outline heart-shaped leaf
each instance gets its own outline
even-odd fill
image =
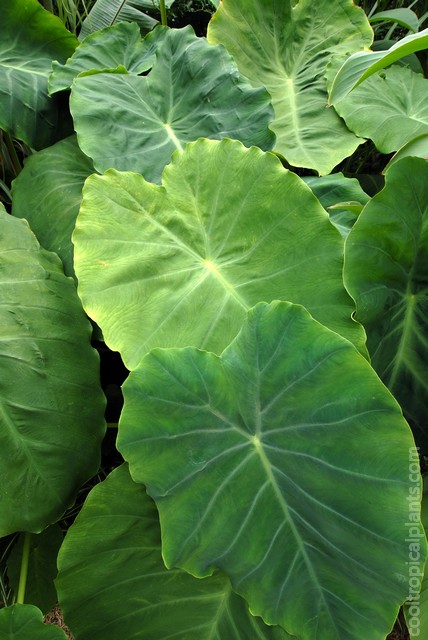
[[[56,99],[50,98],[48,94],[48,77],[53,59],[63,62],[73,53],[78,41],[64,26],[58,18],[43,9],[38,0],[16,0],[3,3],[0,24],[0,127],[38,150],[49,145],[68,134],[69,120]]]
[[[275,113],[275,119],[271,126],[277,137],[275,150],[284,156],[290,165],[314,169],[321,174],[328,174],[344,158],[352,154],[362,141],[348,131],[343,122],[332,109],[326,109],[327,93],[325,75],[328,62],[332,57],[350,53],[371,44],[373,34],[365,14],[349,0],[319,0],[315,3],[311,0],[281,0],[224,0],[209,24],[208,41],[224,44],[235,59],[241,73],[248,77],[254,86],[265,86],[271,95]]]
[[[73,250],[71,238],[82,197],[82,190],[85,179],[94,172],[92,161],[82,153],[77,143],[76,137],[72,136],[28,157],[25,161],[23,170],[14,181],[12,187],[12,214],[19,218],[25,218],[29,223],[39,242],[45,249],[56,252],[63,262],[66,275],[74,275],[73,262]]]
[[[196,37],[189,25],[183,29],[168,31],[156,51],[156,60],[149,74],[143,77],[127,74],[100,74],[77,78],[73,83],[70,105],[81,149],[93,159],[95,168],[101,172],[109,168],[142,172],[147,180],[159,181],[164,167],[170,161],[172,152],[183,147],[184,143],[203,137],[214,139],[228,137],[241,140],[246,146],[255,145],[268,150],[274,145],[274,134],[268,129],[273,113],[268,94],[264,88],[254,89],[240,76],[232,59],[223,47],[209,45],[205,39]]]
[[[3,210],[0,214],[0,256],[2,265],[0,279],[0,357],[2,374],[0,384],[0,536],[20,530],[38,532],[59,518],[74,499],[77,488],[97,471],[100,455],[100,445],[105,429],[103,416],[105,402],[99,383],[99,362],[97,354],[90,345],[91,327],[83,311],[72,279],[65,277],[58,257],[41,249],[26,222],[10,216]]]
[[[207,580],[198,580],[181,570],[167,570],[162,562],[159,523],[156,509],[143,488],[131,481],[127,465],[123,465],[92,490],[75,522],[68,531],[58,559],[59,569],[57,584],[59,598],[66,621],[79,640],[118,640],[126,629],[126,638],[143,638],[147,640],[197,640],[208,638],[212,640],[285,640],[290,637],[281,628],[266,626],[260,619],[250,615],[246,603],[231,590],[229,579],[218,573]]]
[[[16,604],[0,610],[0,637],[4,640],[44,640],[66,640],[66,635],[57,625],[44,624],[42,612],[36,606],[25,604]]]
[[[387,171],[385,188],[367,204],[349,235],[345,247],[345,283],[357,305],[356,317],[365,327],[368,338],[367,343],[373,366],[384,382],[397,398],[414,430],[417,441],[428,451],[428,435],[426,427],[426,409],[428,402],[428,373],[426,364],[428,357],[428,323],[426,311],[428,302],[428,164],[422,159],[408,157],[397,162]]]
[[[128,368],[134,368],[149,348],[192,345],[220,352],[236,334],[249,308],[261,300],[286,299],[307,306],[317,319],[354,341],[363,351],[365,338],[362,328],[351,319],[353,308],[342,282],[343,241],[329,222],[327,215],[308,187],[294,174],[284,169],[274,155],[256,148],[246,149],[240,142],[200,140],[186,146],[184,152],[175,154],[172,162],[164,171],[162,188],[147,182],[138,174],[109,171],[103,176],[91,175],[84,186],[84,197],[74,233],[76,275],[79,281],[79,293],[88,314],[100,326],[109,347],[120,352]]]
[[[123,387],[125,403],[119,426],[118,448],[129,463],[133,479],[146,485],[148,493],[155,499],[161,519],[163,555],[167,567],[178,566],[201,578],[219,568],[230,576],[234,589],[248,600],[252,613],[262,616],[268,624],[278,624],[302,640],[361,640],[361,627],[367,640],[385,638],[407,593],[408,553],[407,532],[409,483],[408,452],[414,441],[398,405],[367,362],[348,341],[319,324],[302,307],[279,301],[269,304],[261,303],[251,310],[241,332],[221,356],[191,348],[152,351],[130,375]],[[421,541],[421,559],[425,554],[425,542]]]

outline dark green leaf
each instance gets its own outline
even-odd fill
[[[278,627],[267,627],[261,620],[250,615],[246,603],[231,590],[229,579],[218,573],[209,579],[198,580],[178,569],[168,571],[162,561],[159,523],[156,508],[142,487],[134,483],[129,476],[127,465],[123,465],[92,490],[74,524],[69,530],[59,556],[58,594],[65,619],[79,640],[117,640],[126,634],[126,640],[202,640],[285,640],[290,637]]]
[[[348,341],[316,322],[302,307],[278,301],[269,305],[261,303],[251,310],[241,332],[220,357],[197,349],[156,349],[146,356],[123,385],[125,403],[119,426],[118,448],[129,463],[133,479],[146,485],[148,493],[155,499],[160,515],[164,561],[168,567],[180,567],[201,578],[219,568],[230,576],[233,588],[248,600],[252,613],[262,616],[268,624],[278,624],[302,640],[360,640],[363,626],[365,640],[385,638],[408,591],[408,541],[409,450],[414,444],[410,430],[398,405],[367,362]],[[423,563],[427,547],[421,537],[420,556]]]
[[[52,60],[63,62],[72,54],[78,42],[74,36],[67,31],[59,19],[43,9],[38,0],[15,0],[3,3],[0,24],[0,127],[32,147],[39,149],[49,145],[69,134],[70,124],[67,117],[67,109],[62,109],[57,99],[50,98],[48,94],[48,76],[51,70]]]
[[[79,486],[97,471],[100,455],[100,443],[104,433],[104,398],[99,383],[99,363],[97,354],[90,346],[91,327],[81,307],[73,280],[64,276],[58,256],[41,249],[25,221],[16,219],[2,211],[0,217],[0,344],[1,375],[0,383],[0,536],[17,531],[38,532],[56,520],[72,502]]]

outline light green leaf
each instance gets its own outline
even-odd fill
[[[399,8],[395,9],[390,9],[373,14],[369,19],[370,23],[385,22],[394,22],[407,29],[414,32],[417,32],[419,28],[419,20],[417,15],[409,8]]]
[[[43,614],[38,608],[32,605],[25,604],[16,604],[0,610],[0,637],[4,640],[66,640],[66,635],[58,626],[45,624],[43,622]]]
[[[147,12],[153,13],[153,9],[158,8],[159,2],[155,5],[153,0],[97,0],[83,23],[79,36],[80,41],[91,33],[112,25],[119,21],[127,21],[137,23],[143,35],[151,30],[158,24],[158,20]],[[172,4],[173,0],[165,0],[166,8]]]
[[[328,176],[316,177],[312,176],[303,178],[305,182],[311,189],[329,215],[332,223],[339,231],[343,237],[346,237],[355,221],[361,207],[368,202],[370,198],[362,189],[357,179],[345,177],[342,173],[336,173]],[[358,208],[353,207],[349,207],[349,201],[358,203]],[[348,206],[339,206],[345,204],[348,200]]]
[[[417,442],[426,448],[428,444],[428,434],[426,430],[426,409],[428,402],[428,373],[426,365],[428,357],[427,325],[428,283],[428,164],[420,158],[406,158],[391,166],[386,175],[386,187],[368,203],[348,236],[345,246],[345,263],[344,276],[346,287],[357,303],[356,317],[365,327],[368,337],[367,343],[373,366],[384,382],[397,398],[414,431]]]
[[[244,640],[285,640],[290,637],[278,627],[267,627],[260,619],[250,615],[246,603],[232,591],[229,580],[219,573],[209,579],[198,580],[179,569],[168,571],[162,561],[160,532],[157,510],[144,489],[132,481],[126,465],[122,465],[92,490],[75,522],[68,531],[58,559],[59,573],[56,581],[60,603],[66,621],[79,640],[118,640],[126,629],[126,639],[166,640],[172,637],[177,640]]]
[[[407,68],[394,65],[390,68],[372,76],[348,95],[345,99],[335,104],[335,109],[345,121],[347,125],[356,135],[372,139],[378,150],[386,154],[395,151],[417,135],[428,132],[428,80]]]
[[[158,26],[154,31],[149,33],[143,41],[141,37],[139,27],[134,23],[121,22],[115,25],[89,35],[77,48],[74,53],[64,65],[54,61],[49,79],[49,90],[51,94],[70,88],[75,77],[84,72],[110,70],[115,69],[121,66],[129,72],[137,75],[151,68],[154,60],[156,47],[168,31],[166,27]]]
[[[344,98],[351,91],[367,78],[395,62],[401,58],[412,53],[428,48],[428,28],[418,33],[406,36],[395,44],[389,50],[372,52],[371,51],[357,52],[352,55],[346,60],[337,73],[330,89],[329,98],[329,105],[335,104]]]
[[[162,187],[149,183],[137,174],[109,171],[103,176],[91,175],[84,187],[84,197],[74,233],[76,275],[79,281],[79,295],[88,314],[100,326],[109,347],[120,352],[128,368],[134,368],[149,348],[192,345],[220,352],[236,334],[249,308],[261,300],[286,299],[306,305],[318,319],[355,342],[362,351],[365,338],[361,327],[352,320],[353,306],[343,286],[342,275],[343,242],[309,188],[294,174],[284,169],[276,157],[257,148],[246,149],[240,142],[199,140],[186,146],[184,152],[175,154],[172,163],[164,170]]]
[[[76,38],[67,31],[59,19],[43,9],[38,0],[16,0],[3,3],[0,24],[0,128],[33,147],[39,149],[49,145],[68,134],[71,123],[57,100],[49,97],[47,87],[53,59],[63,62],[72,54],[78,42]]]
[[[0,214],[0,258],[2,266],[0,280],[0,362],[2,374],[0,384],[0,537],[16,531],[38,532],[59,518],[72,502],[79,487],[98,470],[100,447],[105,427],[103,418],[105,401],[99,383],[99,362],[97,354],[90,345],[91,327],[81,307],[73,280],[64,276],[58,256],[41,249],[26,222],[12,217],[3,210]]]
[[[319,324],[300,306],[278,301],[269,304],[261,303],[251,310],[241,332],[221,356],[191,348],[153,350],[123,384],[125,403],[119,426],[118,448],[129,463],[132,479],[145,484],[159,509],[164,561],[168,567],[179,566],[197,577],[209,576],[216,567],[229,574],[233,588],[247,599],[251,611],[270,624],[278,624],[301,640],[361,640],[361,627],[366,640],[385,638],[407,593],[408,550],[407,535],[409,476],[408,450],[414,443],[399,406],[368,364],[351,343]],[[421,545],[421,557],[425,555],[425,544]]]
[[[349,132],[342,121],[333,110],[326,108],[327,98],[325,75],[328,62],[332,57],[347,54],[371,44],[373,33],[364,13],[349,0],[321,0],[317,2],[302,0],[296,3],[289,0],[224,0],[209,24],[208,37],[210,41],[224,44],[233,56],[241,73],[248,77],[254,86],[265,86],[271,95],[275,113],[275,119],[271,127],[277,136],[276,151],[283,155],[290,165],[313,169],[322,174],[328,174],[344,158],[352,154],[362,141]]]
[[[428,161],[428,132],[417,136],[401,147],[388,163],[383,172],[384,173],[389,170],[390,166],[396,162],[406,157],[413,156],[423,158]]]
[[[71,238],[82,197],[82,190],[85,179],[94,171],[92,161],[81,152],[74,135],[61,141],[50,147],[28,157],[21,172],[12,184],[12,214],[17,217],[27,219],[38,240],[45,249],[56,252],[63,262],[66,275],[74,275],[73,262],[73,250]]]
[[[57,555],[63,539],[63,534],[59,524],[54,524],[38,534],[32,534],[30,541],[30,550],[28,572],[25,593],[25,599],[38,607],[45,615],[56,605],[57,597],[54,580],[57,574]],[[9,582],[16,596],[18,592],[24,537],[22,533],[18,541],[14,546],[7,560],[7,573]]]
[[[76,79],[73,84],[70,105],[81,149],[93,159],[95,168],[101,172],[111,168],[142,172],[147,180],[159,181],[163,168],[170,160],[172,152],[183,147],[184,143],[202,137],[216,139],[227,137],[238,139],[248,146],[256,145],[269,150],[274,142],[274,135],[268,128],[272,113],[269,96],[264,89],[254,89],[238,74],[234,62],[223,47],[208,45],[205,39],[196,37],[189,25],[184,29],[167,31],[165,38],[156,50],[156,60],[150,73],[146,76],[101,74]]]

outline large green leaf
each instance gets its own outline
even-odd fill
[[[0,636],[2,640],[66,640],[66,635],[58,626],[45,624],[44,625],[42,612],[36,606],[25,604],[16,604],[0,610]]]
[[[81,149],[94,160],[94,167],[101,172],[112,167],[121,170],[131,170],[143,173],[147,180],[159,181],[164,166],[169,163],[173,150],[182,149],[184,143],[202,137],[217,139],[227,137],[238,139],[248,146],[255,145],[269,150],[274,142],[274,135],[268,128],[272,113],[269,96],[263,88],[253,89],[238,73],[232,59],[223,47],[208,45],[205,39],[195,37],[192,27],[177,30],[169,30],[156,51],[156,60],[148,76],[100,74],[77,78],[73,84],[70,105]]]
[[[109,171],[103,176],[92,175],[85,183],[83,200],[74,234],[76,274],[79,280],[79,293],[88,314],[100,327],[109,346],[120,352],[128,368],[134,368],[149,348],[192,345],[220,352],[236,334],[249,307],[262,300],[286,299],[306,305],[318,319],[355,342],[363,350],[363,329],[351,319],[353,308],[343,286],[342,275],[343,242],[319,203],[301,179],[283,168],[275,156],[256,148],[246,149],[240,142],[200,140],[186,146],[184,152],[175,154],[172,162],[164,171],[162,188],[147,182],[138,174]]]
[[[63,62],[72,54],[77,44],[77,39],[67,31],[59,19],[43,9],[38,0],[16,0],[2,3],[2,11],[0,23],[0,127],[33,147],[38,149],[51,144],[65,135],[69,125],[65,110],[60,110],[60,102],[48,96],[48,76],[51,70],[52,59]]]
[[[428,131],[427,133],[421,134],[412,139],[400,148],[393,156],[385,167],[383,173],[386,173],[391,165],[404,158],[410,156],[421,157],[428,161]]]
[[[74,78],[81,73],[85,73],[106,70],[112,70],[123,67],[123,73],[127,71],[138,75],[150,69],[155,58],[155,51],[158,44],[168,31],[166,27],[159,26],[142,40],[138,26],[134,23],[121,22],[116,25],[90,35],[78,46],[74,53],[64,65],[54,61],[49,79],[49,90],[51,94],[70,88]]]
[[[278,627],[267,627],[261,620],[250,615],[246,603],[231,590],[229,579],[218,573],[210,579],[198,580],[181,570],[167,570],[162,562],[159,523],[156,509],[143,488],[132,481],[125,464],[92,490],[74,524],[68,531],[58,559],[59,573],[56,581],[60,603],[66,620],[78,640],[118,640],[125,632],[127,640],[162,640],[172,638],[179,640],[244,640],[284,640],[290,637]]]
[[[57,574],[56,558],[63,539],[63,533],[58,523],[50,526],[39,534],[32,534],[30,540],[30,548],[25,595],[25,600],[35,605],[46,615],[56,605],[57,597],[54,581]],[[21,534],[7,559],[7,574],[9,583],[16,597],[18,595],[25,534]]]
[[[26,222],[7,215],[3,210],[0,214],[0,338],[1,342],[0,423],[0,535],[22,530],[38,532],[57,519],[71,503],[79,486],[98,470],[100,443],[104,433],[104,398],[99,383],[99,365],[97,353],[90,346],[91,328],[79,302],[73,280],[64,276],[58,257],[41,249]]]
[[[335,109],[345,121],[347,125],[356,135],[372,139],[378,150],[386,154],[395,151],[417,135],[428,132],[428,80],[407,68],[396,65],[372,76],[354,90],[343,100],[335,103]]]
[[[428,356],[428,326],[427,319],[428,289],[428,164],[420,158],[405,158],[392,165],[386,174],[386,187],[367,204],[349,235],[345,247],[345,283],[357,305],[356,317],[365,327],[368,337],[368,347],[374,367],[384,382],[398,399],[415,431],[416,440],[428,451],[428,435],[426,431],[426,412],[428,401],[428,372],[426,364]]]
[[[291,165],[314,169],[322,174],[330,173],[339,162],[353,152],[362,141],[349,132],[334,110],[326,109],[327,95],[325,76],[327,64],[332,57],[349,53],[370,45],[373,35],[365,14],[349,0],[320,0],[316,2],[305,0],[294,2],[290,0],[224,0],[209,24],[208,37],[210,41],[224,44],[234,57],[240,71],[250,79],[254,86],[265,85],[270,93],[275,111],[275,119],[271,126],[277,136],[276,151],[283,155]]]
[[[397,42],[387,50],[381,51],[356,52],[345,61],[337,73],[330,89],[329,96],[329,104],[334,104],[344,98],[351,91],[366,79],[378,71],[388,66],[409,54],[428,48],[428,28],[418,33],[409,35],[405,37]]]
[[[300,306],[278,301],[269,304],[261,303],[251,310],[241,332],[220,357],[194,348],[153,350],[123,384],[125,403],[119,426],[118,448],[129,463],[133,480],[144,483],[157,505],[160,515],[164,563],[169,567],[178,566],[199,577],[210,575],[216,566],[228,574],[235,590],[246,598],[254,615],[261,615],[268,624],[279,624],[302,640],[360,640],[363,626],[365,640],[385,638],[407,593],[407,574],[408,451],[414,442],[399,406],[370,366],[348,341],[319,324]]]
[[[17,217],[27,219],[43,248],[57,253],[63,262],[65,273],[73,276],[73,250],[71,238],[82,197],[82,190],[85,179],[94,171],[92,161],[82,153],[77,143],[76,137],[72,136],[61,141],[50,147],[28,157],[21,172],[12,184],[12,214]]]

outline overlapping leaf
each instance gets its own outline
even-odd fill
[[[349,129],[359,136],[372,139],[378,150],[386,154],[396,150],[415,137],[422,134],[428,132],[428,79],[406,68],[395,65],[390,68],[372,76],[354,90],[343,100],[335,103],[335,109],[345,121]]]
[[[79,35],[79,39],[83,39],[87,37],[92,33],[100,30],[106,27],[113,25],[119,21],[128,21],[137,23],[142,33],[146,33],[153,29],[159,21],[150,14],[155,7],[153,0],[96,0],[89,14],[83,23],[81,31]],[[165,6],[168,7],[172,4],[173,0],[165,0]]]
[[[385,68],[409,54],[428,48],[428,28],[418,33],[409,35],[398,41],[387,50],[381,51],[369,51],[357,52],[350,56],[343,64],[337,73],[329,92],[329,104],[334,104],[344,98],[351,91],[369,77],[380,70]]]
[[[0,637],[4,640],[44,640],[66,640],[66,635],[58,626],[44,624],[42,612],[35,606],[27,604],[16,604],[0,610]]]
[[[150,73],[143,77],[127,74],[100,74],[77,78],[73,84],[70,105],[81,149],[93,159],[95,168],[100,172],[110,168],[142,172],[147,180],[159,181],[164,167],[170,161],[172,152],[183,147],[184,143],[203,137],[214,139],[227,137],[238,139],[248,146],[256,145],[263,149],[270,149],[274,143],[274,135],[268,126],[273,116],[269,95],[264,88],[254,89],[240,76],[232,59],[223,47],[208,45],[205,39],[197,38],[190,26],[183,29],[168,31],[156,51],[156,60]]]
[[[120,352],[128,368],[134,368],[149,348],[192,345],[220,352],[236,334],[249,307],[262,300],[285,299],[306,305],[318,319],[353,341],[363,350],[364,337],[362,328],[350,318],[354,309],[342,283],[342,240],[309,188],[294,174],[285,170],[275,156],[255,148],[246,149],[240,142],[200,140],[186,146],[184,152],[174,155],[172,163],[164,171],[162,188],[147,182],[138,174],[109,171],[103,176],[92,175],[87,181],[74,235],[76,272],[79,282],[79,293],[88,314],[100,326],[109,347]]]
[[[343,122],[332,109],[326,109],[327,95],[325,80],[326,67],[332,57],[350,53],[370,44],[372,40],[372,31],[364,13],[349,0],[321,0],[315,3],[311,0],[285,0],[279,3],[274,0],[223,0],[209,26],[208,37],[210,41],[224,44],[236,60],[239,70],[256,86],[265,85],[271,95],[276,117],[271,126],[277,136],[276,149],[291,165],[314,169],[322,174],[328,174],[344,158],[350,155],[362,141],[346,129]]]
[[[88,36],[77,48],[74,53],[64,65],[54,61],[49,79],[49,90],[51,94],[70,88],[74,78],[80,74],[122,68],[124,73],[129,72],[137,75],[150,69],[154,60],[156,47],[167,32],[167,28],[159,26],[142,40],[138,26],[134,23],[121,22],[116,25],[104,29]]]
[[[91,328],[82,309],[72,280],[64,276],[58,257],[41,249],[26,222],[9,216],[3,209],[0,219],[0,258],[1,264],[0,287],[0,358],[1,366],[0,389],[0,536],[20,530],[38,532],[57,519],[71,503],[79,486],[97,471],[100,454],[100,442],[104,433],[104,398],[99,385],[98,357],[90,345]]]
[[[16,0],[3,3],[0,24],[0,127],[35,148],[39,149],[51,144],[65,135],[70,123],[65,111],[61,111],[57,100],[48,96],[48,76],[51,70],[52,59],[63,62],[72,54],[77,44],[77,39],[67,31],[59,19],[43,9],[38,0]]]
[[[261,615],[268,624],[279,624],[302,640],[361,640],[361,627],[367,640],[385,638],[407,593],[408,552],[407,531],[409,479],[408,452],[414,441],[398,405],[366,361],[348,341],[314,321],[304,308],[281,301],[270,304],[261,303],[251,310],[241,332],[221,356],[191,348],[151,351],[124,383],[125,403],[119,426],[118,448],[129,463],[132,478],[145,484],[160,513],[164,562],[169,567],[179,566],[199,577],[210,575],[216,566],[228,574],[236,591],[246,598],[254,615]],[[426,547],[421,542],[421,559]]]
[[[126,639],[163,640],[172,637],[177,640],[197,640],[208,638],[212,640],[241,640],[245,638],[257,640],[285,640],[290,637],[280,628],[266,626],[261,620],[250,615],[245,601],[232,592],[229,580],[219,573],[207,580],[198,580],[179,569],[168,571],[162,561],[159,523],[156,508],[142,487],[135,484],[130,478],[127,465],[123,465],[92,490],[73,526],[69,529],[59,556],[59,574],[57,580],[59,599],[67,622],[79,640],[118,640],[126,629]]]
[[[357,179],[345,177],[342,173],[336,173],[328,176],[318,177],[309,177],[303,178],[305,182],[309,186],[329,215],[332,223],[339,231],[343,237],[346,237],[355,221],[357,217],[356,213],[352,209],[346,207],[347,203],[354,203],[362,206],[368,202],[370,198],[363,190]],[[336,209],[331,209],[331,206],[339,205]],[[340,204],[344,205],[340,209]]]
[[[56,252],[62,260],[66,275],[73,275],[73,250],[71,238],[82,197],[82,188],[85,180],[94,170],[91,160],[81,152],[75,136],[71,136],[27,158],[23,169],[12,185],[12,214],[19,218],[25,218],[30,224],[40,243],[45,249]]]
[[[426,364],[428,356],[428,326],[427,319],[428,289],[428,164],[420,158],[405,158],[392,165],[386,174],[386,187],[367,204],[347,239],[345,257],[345,284],[356,301],[357,307],[356,317],[365,327],[368,337],[368,346],[374,368],[388,387],[398,399],[415,431],[418,442],[426,450],[428,439],[426,428],[426,409],[428,402],[428,374]]]

